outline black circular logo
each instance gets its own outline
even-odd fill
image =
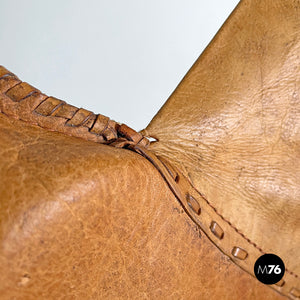
[[[254,266],[254,273],[257,279],[261,282],[265,284],[274,284],[280,281],[283,276],[285,272],[285,267],[283,262],[279,256],[272,254],[264,254],[258,258]]]

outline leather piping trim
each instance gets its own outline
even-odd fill
[[[32,125],[37,126],[52,131],[60,132],[67,135],[77,137],[99,143],[110,144],[122,138],[131,143],[137,143],[147,148],[150,142],[140,134],[124,124],[120,124],[100,114],[95,114],[90,111],[67,104],[65,101],[53,97],[49,97],[27,83],[22,81],[12,73],[2,66],[0,66],[0,99],[0,112],[12,118],[20,120]]]
[[[188,215],[200,228],[215,245],[236,264],[248,273],[254,277],[254,265],[257,259],[265,252],[236,228],[217,211],[209,202],[192,184],[180,171],[165,160],[160,159],[152,152],[138,145],[129,145],[128,148],[138,153],[150,161],[159,172]],[[292,272],[286,269],[284,277],[276,284],[269,286],[281,294],[290,298],[295,299],[299,298],[298,293],[300,289],[298,276]]]

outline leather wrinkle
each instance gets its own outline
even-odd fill
[[[148,150],[142,148],[137,145],[130,145],[128,148],[140,154],[150,161],[159,172],[168,185],[171,190],[187,214],[199,227],[210,238],[207,228],[205,228],[195,221],[193,215],[189,210],[184,204],[184,197],[182,194],[190,195],[188,193],[188,188],[181,188],[179,191],[176,187],[180,181],[181,180],[175,181],[175,178],[180,174],[179,178],[184,178],[192,188],[193,191],[197,193],[199,198],[203,199],[213,210],[216,214],[230,226],[240,236],[249,244],[259,251],[260,255],[267,253],[262,250],[259,246],[248,238],[236,227],[221,214],[218,211],[207,199],[193,184],[190,179],[181,173],[177,169],[177,176],[174,178],[171,174],[168,168],[163,161],[161,161],[155,154]],[[290,281],[286,279],[278,284],[270,286],[278,292],[284,295],[288,295],[295,287],[287,282]],[[239,266],[253,276],[254,276],[253,269],[254,264],[250,264],[246,270],[244,266]],[[231,253],[234,257],[234,253],[238,250],[245,251],[244,249],[233,245]],[[286,268],[285,270],[288,274],[298,280],[298,275]],[[224,253],[230,257],[230,253],[221,248],[212,240],[213,243]],[[215,218],[211,217],[211,224],[215,223]],[[247,251],[245,257],[240,259],[244,260],[249,256]],[[221,240],[226,233],[226,230],[222,235]],[[201,220],[201,212],[199,217]],[[235,263],[239,264],[235,260]],[[281,288],[284,287],[284,290]]]
[[[166,172],[164,172],[162,167],[158,165],[156,158],[152,159],[146,149],[149,144],[149,141],[142,134],[137,132],[124,124],[120,125],[113,121],[116,126],[117,130],[109,126],[110,119],[101,115],[95,115],[94,113],[86,111],[89,114],[80,122],[78,126],[83,126],[90,118],[94,117],[92,124],[88,131],[92,130],[98,119],[104,119],[103,128],[98,135],[103,135],[105,131],[109,130],[112,131],[116,138],[115,137],[111,143],[107,142],[104,138],[103,142],[114,147],[126,148],[135,152],[143,156],[153,164],[153,165],[159,172],[182,206],[183,200],[182,194],[186,194],[186,191],[180,191],[180,189],[174,188],[174,186],[171,182],[171,178],[174,179],[175,185],[177,176],[172,177],[172,173],[165,163],[171,163],[160,161],[171,177],[166,176]],[[181,174],[181,177],[185,177],[185,178],[197,193],[214,211],[225,222],[248,243],[257,249],[262,254],[266,253],[255,243],[251,240],[227,219],[218,211],[216,207],[212,205],[210,201],[200,192],[197,189],[189,179]],[[54,107],[48,106],[44,112],[40,113],[36,111],[48,101],[51,101],[51,97],[46,96],[43,100],[33,107],[32,114],[38,114],[47,118],[51,116],[68,104],[64,101],[54,98],[52,98],[60,102],[54,105]],[[26,121],[17,114],[10,114],[1,110],[1,113],[5,115],[39,127],[47,130],[60,132],[61,131],[40,124],[33,119]],[[35,90],[24,96],[17,102],[20,103],[31,96],[41,94],[38,90]],[[3,95],[10,98],[7,94],[22,83],[22,80],[8,89]],[[70,119],[65,118],[65,126],[71,126],[66,123],[72,121],[73,117],[82,109],[76,109]],[[298,279],[298,275],[286,268],[286,272]],[[12,76],[10,72],[0,78],[0,80],[8,76]],[[191,217],[190,212],[183,206],[186,213]],[[63,132],[63,133],[73,137],[73,133]],[[204,229],[196,223],[202,230],[206,233]],[[53,117],[57,120],[62,117]],[[86,139],[85,135],[79,137]],[[230,256],[227,252],[225,254]],[[151,154],[155,157],[155,154]]]
[[[60,108],[52,107],[56,101],[38,92],[28,94],[31,87],[0,66],[0,111],[10,117],[52,131],[102,144],[131,150],[145,157],[158,172],[183,209],[184,215],[196,227],[201,229],[216,248],[242,270],[253,276],[253,266],[255,259],[265,252],[277,253],[283,260],[288,268],[282,280],[270,288],[288,297],[300,297],[297,243],[299,235],[297,228],[297,186],[296,177],[297,123],[297,105],[299,98],[298,84],[299,80],[298,56],[299,44],[299,1],[293,0],[246,0],[241,2],[213,40],[160,111],[142,133],[138,133],[103,116],[91,113],[85,120],[87,112],[66,104],[61,104]],[[37,113],[36,108],[44,102],[45,115]],[[154,137],[160,142],[149,144],[145,136]],[[202,249],[197,249],[203,257]]]
[[[299,85],[299,48],[299,19],[299,1],[289,0],[260,1],[256,0],[246,1],[241,2],[163,106],[143,132],[148,137],[154,136],[161,142],[151,145],[150,150],[168,160],[178,168],[217,209],[224,216],[248,238],[265,251],[277,254],[284,262],[293,278],[299,278],[299,206],[299,116]],[[296,285],[299,290],[299,280]]]
[[[152,164],[136,153],[103,145],[66,137],[60,134],[54,134],[0,115],[0,121],[7,139],[11,133],[4,129],[15,128],[16,132],[11,132],[13,138],[19,132],[33,137],[39,136],[39,142],[26,150],[27,154],[23,152],[20,163],[27,172],[28,163],[22,159],[27,157],[32,161],[41,158],[36,165],[45,170],[40,164],[45,154],[49,155],[49,163],[55,170],[50,175],[48,188],[53,200],[58,196],[58,200],[67,201],[74,214],[74,228],[67,223],[60,229],[56,225],[69,219],[58,214],[51,223],[42,221],[41,226],[54,236],[53,246],[60,245],[56,250],[50,247],[47,235],[30,236],[27,242],[19,244],[23,252],[31,248],[31,256],[24,256],[27,263],[21,270],[20,278],[30,276],[32,284],[36,283],[35,277],[41,275],[40,282],[33,291],[33,286],[9,287],[4,295],[15,293],[21,299],[59,299],[63,297],[67,299],[120,299],[161,299],[165,298],[170,299],[222,299],[226,300],[239,299],[281,299],[280,295],[257,281],[233,263],[203,234],[199,236],[200,232],[184,211],[166,184]],[[76,192],[76,186],[68,187],[75,177],[82,181],[79,189],[89,190],[89,194],[81,200],[61,198],[53,188],[63,177],[55,178],[57,170],[67,176],[65,188]],[[89,199],[89,195],[94,194],[95,189],[88,185],[84,188],[85,177],[76,161],[70,160],[70,156],[57,155],[58,159],[68,163],[61,165],[60,161],[52,163],[50,159],[55,158],[58,149],[67,152],[75,153],[86,168],[87,178],[94,177],[98,186],[95,198]],[[37,272],[30,267],[30,259],[48,248],[54,252],[55,261],[49,265],[49,256],[33,262],[33,267],[38,268]],[[100,230],[93,230],[94,250],[89,250],[92,224]],[[43,218],[47,211],[37,210],[33,218]],[[110,241],[106,235],[102,238],[102,228],[114,235]],[[52,150],[43,143],[43,142],[64,146]],[[14,258],[8,271],[17,270]],[[123,257],[123,250],[133,254],[133,257]],[[118,276],[118,271],[125,272],[130,278]],[[44,200],[35,202],[28,200],[33,205],[38,204],[43,206]],[[112,190],[108,186],[115,182],[120,185]],[[138,286],[133,286],[132,278],[138,278]],[[135,180],[126,180],[128,172]],[[68,277],[72,282],[72,291],[68,286]],[[153,222],[159,222],[160,227],[152,227]],[[129,279],[130,288],[128,296],[126,286]],[[241,288],[236,289],[235,278],[239,283]],[[72,238],[77,235],[76,244],[72,243]],[[49,270],[56,265],[54,274]],[[46,274],[41,274],[39,270],[47,270]],[[95,263],[97,256],[106,260],[99,260]],[[96,171],[100,177],[90,174]],[[27,191],[35,192],[27,185]],[[60,235],[61,229],[68,235]],[[100,292],[106,285],[106,293]],[[83,284],[88,285],[88,289],[83,289]],[[119,261],[121,265],[110,265]],[[161,272],[166,272],[167,276],[161,276]],[[8,145],[15,145],[15,139]],[[149,278],[149,271],[155,277]],[[44,240],[45,244],[40,244],[40,239]],[[134,241],[133,245],[128,244],[130,240]],[[90,295],[92,290],[96,291],[94,295]],[[108,163],[99,163],[99,159]],[[123,204],[128,208],[124,212]],[[84,255],[81,250],[82,246],[85,250]],[[141,262],[136,255],[144,259]],[[127,260],[127,264],[123,264],[123,259]],[[65,207],[65,214],[70,214]],[[84,265],[90,268],[83,270]],[[24,292],[32,297],[27,298]],[[119,161],[117,165],[113,157]],[[168,208],[165,212],[161,207]],[[26,144],[32,139],[26,139]],[[32,179],[30,184],[36,184]],[[149,255],[151,265],[148,265]],[[73,264],[77,270],[72,270]],[[64,252],[65,247],[70,251]],[[18,126],[24,128],[19,131]],[[143,232],[141,227],[148,231]],[[105,244],[99,243],[102,239]],[[14,247],[15,252],[20,250]],[[71,170],[67,166],[73,166]],[[104,183],[110,183],[107,187]],[[121,229],[116,237],[119,228]]]

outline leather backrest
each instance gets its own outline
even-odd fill
[[[300,108],[299,104],[300,86],[300,6],[299,1],[286,0],[246,1],[241,2],[211,43],[200,57],[168,100],[143,133],[158,140],[150,145],[150,150],[170,161],[180,169],[206,198],[219,214],[231,224],[255,246],[265,252],[275,253],[283,259],[289,272],[296,278],[300,273],[300,258],[299,254],[300,238],[300,185],[300,152],[299,148],[300,134]]]

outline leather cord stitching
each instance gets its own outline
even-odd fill
[[[149,141],[142,134],[137,132],[126,125],[118,123],[100,114],[95,114],[90,111],[70,105],[64,101],[53,97],[49,97],[43,94],[37,89],[22,81],[16,76],[0,65],[0,92],[6,97],[0,103],[0,111],[4,114],[14,118],[39,127],[53,131],[61,132],[70,136],[74,136],[100,143],[107,144],[113,144],[117,147],[121,145],[120,142],[124,144],[124,139],[130,144],[139,144],[148,147]]]

